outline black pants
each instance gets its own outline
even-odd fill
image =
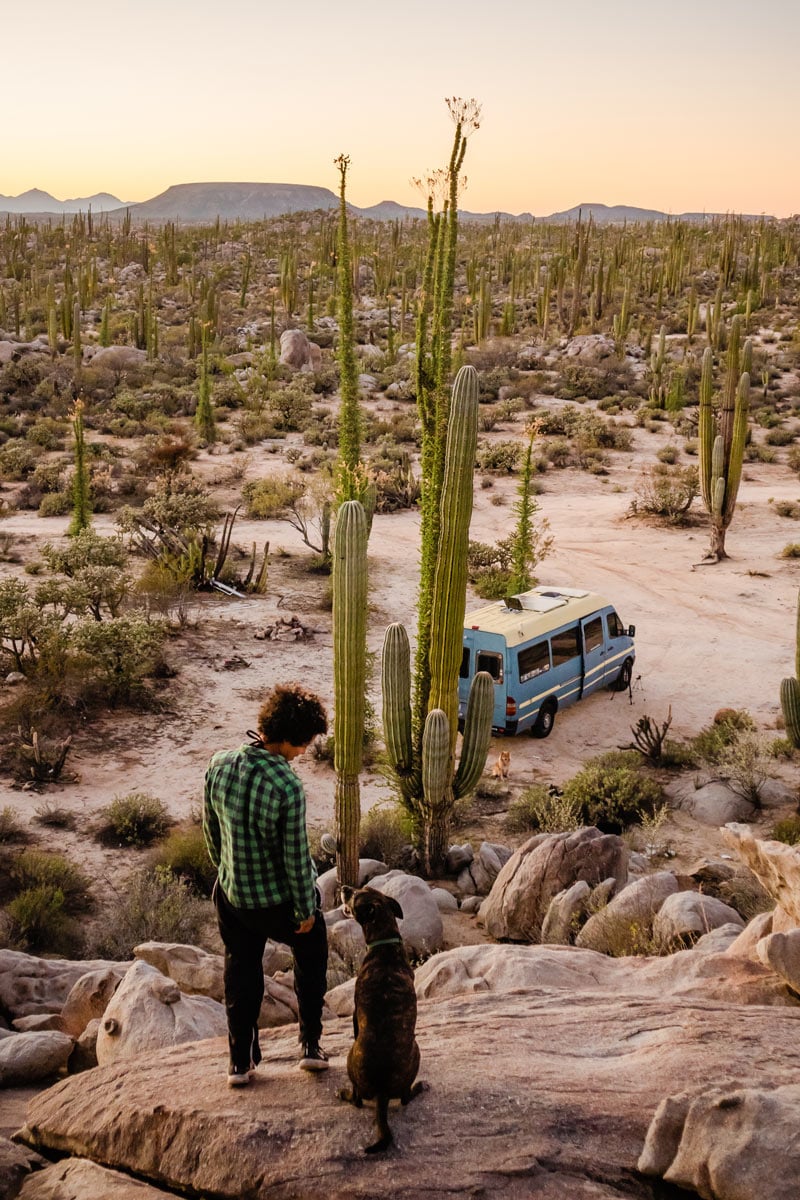
[[[319,1040],[322,1029],[322,1012],[326,983],[328,949],[326,925],[320,909],[316,909],[314,927],[306,934],[297,934],[291,903],[263,909],[244,909],[232,907],[217,882],[213,894],[220,934],[225,948],[224,969],[225,1004],[227,1016],[231,1069],[245,1072],[251,1063],[260,1062],[257,1021],[264,993],[263,952],[268,938],[288,945],[294,953],[294,986],[298,1004],[300,1041],[313,1043]]]

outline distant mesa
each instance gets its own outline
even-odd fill
[[[202,223],[217,220],[256,220],[298,212],[326,211],[338,207],[338,196],[328,188],[309,185],[278,183],[206,182],[173,185],[159,195],[141,203],[127,203],[106,192],[83,198],[60,201],[41,189],[31,189],[15,197],[0,195],[0,214],[25,214],[33,216],[82,212],[115,213],[118,218],[128,211],[135,220],[157,222],[177,220],[188,223]],[[668,214],[662,211],[623,205],[610,206],[600,203],[587,203],[534,219],[531,213],[513,214],[497,211],[485,213],[459,212],[463,220],[487,221],[501,217],[506,220],[561,223],[592,219],[596,224],[616,224],[676,219],[698,221],[725,214],[701,213]],[[352,214],[375,220],[425,219],[426,209],[386,200],[363,209],[349,204]]]

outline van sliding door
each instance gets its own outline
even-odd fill
[[[598,613],[582,620],[581,625],[583,648],[583,698],[604,686],[606,670],[605,655],[606,650],[602,616]]]

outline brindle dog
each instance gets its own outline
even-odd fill
[[[377,1107],[376,1120],[379,1139],[364,1150],[370,1154],[385,1151],[393,1141],[388,1122],[389,1099],[398,1098],[404,1106],[425,1088],[421,1082],[414,1083],[420,1059],[415,1033],[417,1007],[413,971],[407,959],[397,925],[404,913],[396,900],[368,887],[357,889],[342,887],[345,906],[362,927],[367,945],[367,952],[358,974],[355,987],[354,1042],[348,1054],[347,1067],[353,1089],[341,1089],[338,1096],[360,1108],[364,1099],[375,1100]]]

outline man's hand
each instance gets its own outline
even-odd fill
[[[313,914],[303,921],[297,926],[296,931],[299,934],[305,934],[311,931],[315,922],[315,914]]]

